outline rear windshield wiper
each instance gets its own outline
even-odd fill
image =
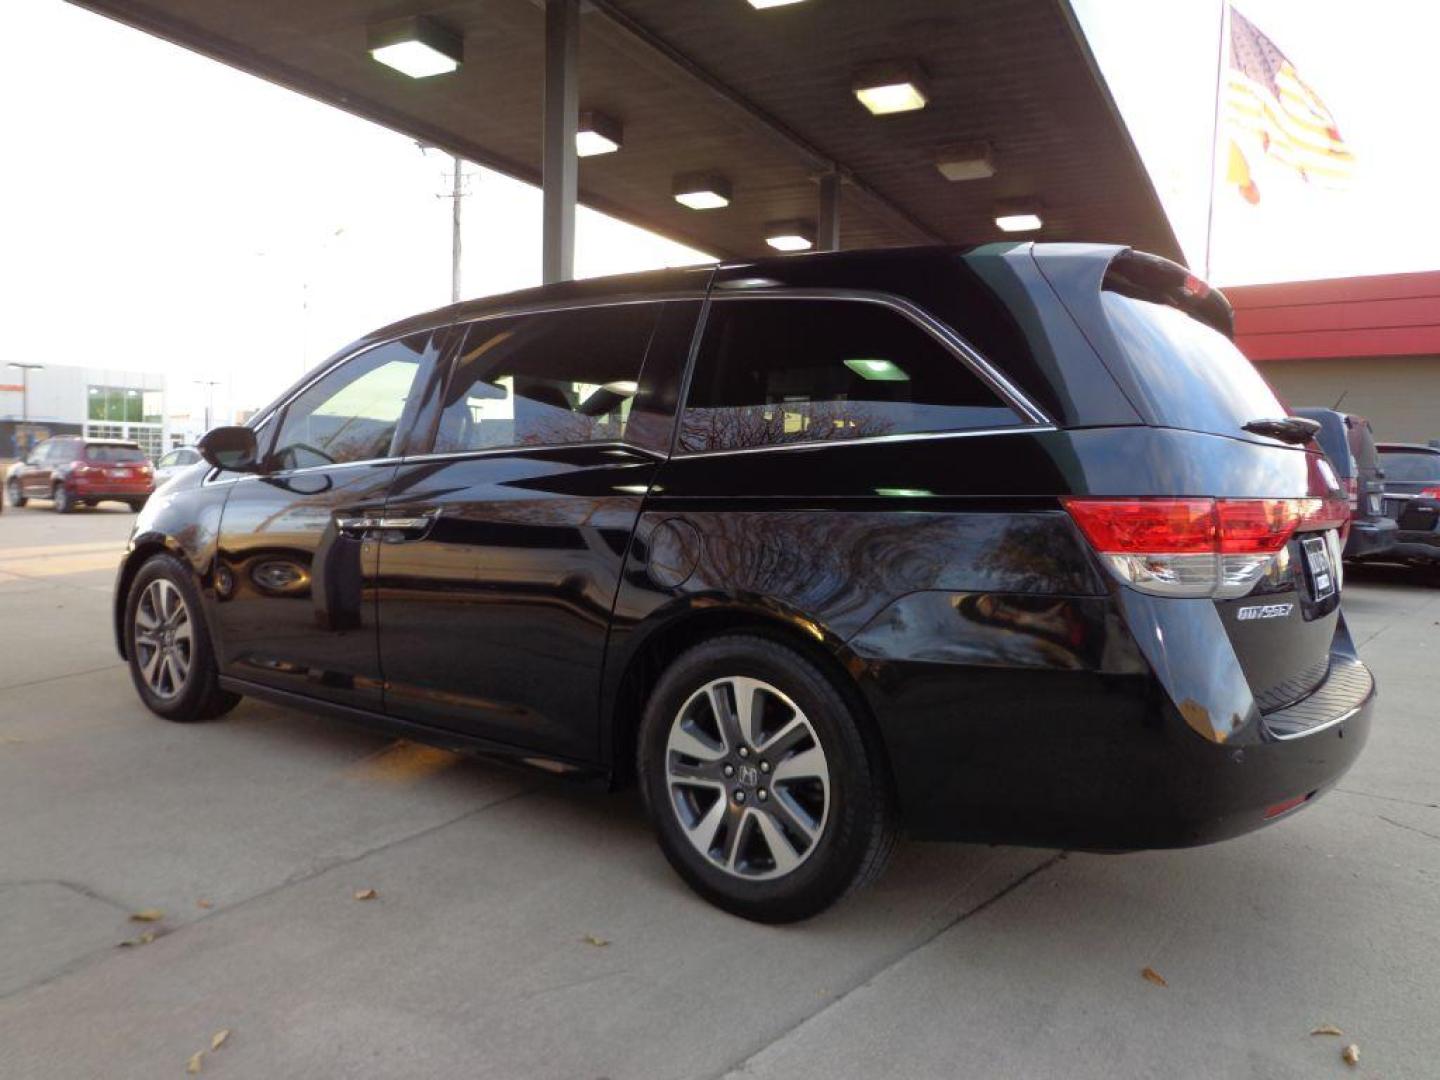
[[[1245,431],[1274,438],[1292,444],[1303,444],[1319,432],[1321,426],[1317,421],[1295,416],[1289,416],[1281,418],[1265,418],[1253,420],[1241,426]]]

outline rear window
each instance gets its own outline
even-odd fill
[[[147,460],[143,451],[138,447],[98,444],[92,444],[87,447],[85,455],[86,460],[93,462],[111,463],[134,462],[142,462]]]
[[[1421,451],[1382,451],[1380,455],[1380,465],[1385,470],[1385,479],[1405,482],[1410,481],[1429,481],[1440,480],[1440,454],[1434,454]]]
[[[1153,409],[1159,425],[1229,435],[1241,435],[1243,424],[1256,419],[1284,417],[1288,412],[1255,367],[1225,335],[1176,308],[1107,290],[1101,296],[1107,319]]]

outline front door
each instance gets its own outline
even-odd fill
[[[500,317],[472,323],[457,356],[431,452],[405,459],[384,516],[411,526],[379,533],[379,626],[387,711],[396,716],[569,758],[593,759],[598,747],[597,698],[611,611],[630,535],[659,463],[669,451],[675,388],[700,304],[679,299]]]
[[[397,466],[396,449],[437,361],[441,332],[428,332],[363,349],[299,393],[271,421],[260,443],[268,449],[264,473],[228,481],[234,485],[223,508],[214,581],[214,623],[223,674],[310,696],[379,711],[382,706],[381,675],[376,654],[373,589],[378,555],[371,525],[382,509]]]

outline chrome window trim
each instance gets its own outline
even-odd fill
[[[562,450],[577,448],[607,448],[622,449],[653,460],[658,463],[666,460],[664,455],[648,448],[617,440],[594,441],[536,444],[513,444],[500,447],[491,447],[466,450],[410,455],[398,460],[405,464],[473,458],[484,458],[528,452]]]
[[[671,456],[676,459],[690,459],[786,451],[810,451],[867,445],[1016,434],[1033,434],[1058,431],[1054,424],[1026,424],[1017,426],[965,429],[950,431],[908,433],[862,437],[850,439],[817,440],[677,453]]]
[[[873,291],[836,288],[790,288],[786,287],[743,292],[712,294],[711,303],[776,300],[819,300],[878,304],[897,312],[928,333],[995,391],[1005,403],[1034,424],[1053,424],[1053,420],[1027,397],[1016,385],[955,331],[912,302],[894,294]]]

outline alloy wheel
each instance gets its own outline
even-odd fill
[[[180,694],[186,685],[193,658],[193,640],[190,613],[178,588],[169,580],[158,578],[147,584],[135,610],[134,645],[139,672],[147,687],[160,699],[169,700]]]
[[[816,851],[829,816],[831,779],[827,759],[814,727],[796,703],[771,684],[749,677],[731,676],[712,680],[691,695],[673,718],[666,748],[666,779],[671,807],[691,845],[715,867],[745,880],[775,879],[791,873]]]

